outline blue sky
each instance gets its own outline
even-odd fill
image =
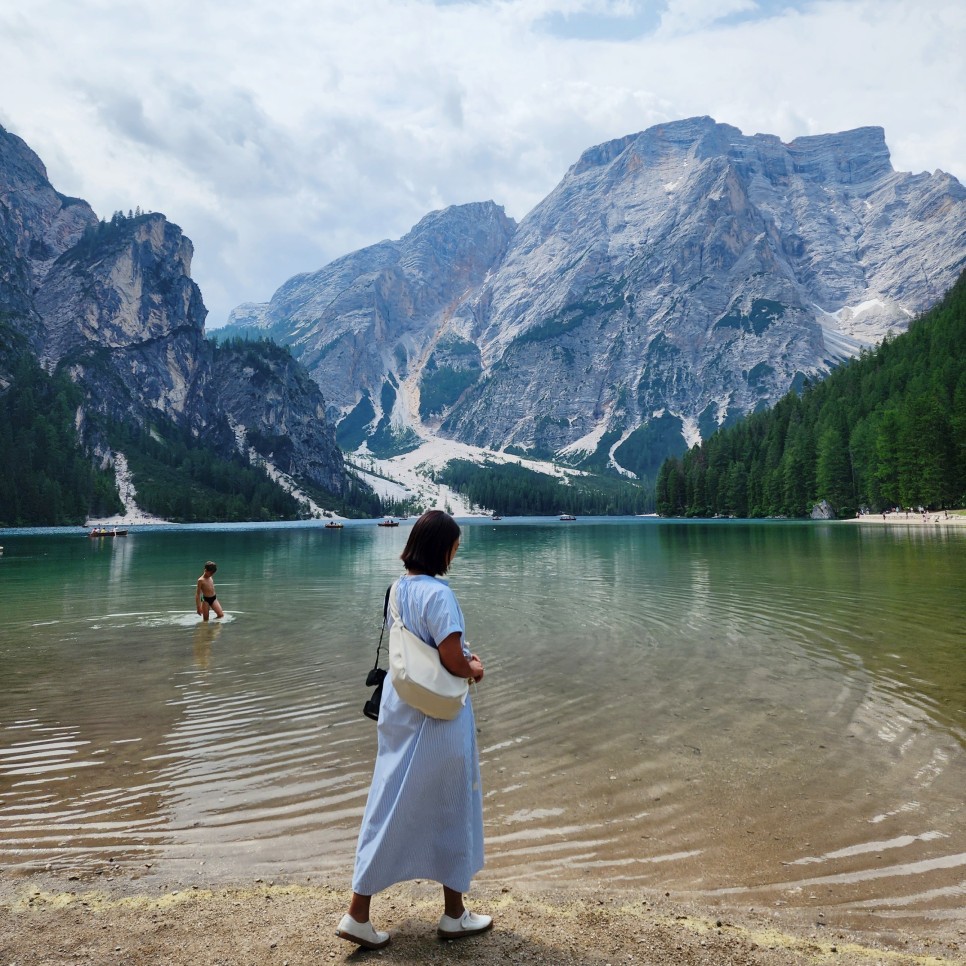
[[[24,139],[41,157],[57,190],[87,199],[101,217],[136,207],[163,212],[195,242],[194,271],[215,328],[241,302],[267,300],[284,280],[377,240],[400,237],[428,211],[448,205],[493,199],[518,220],[549,192],[585,148],[670,120],[706,114],[749,133],[770,133],[786,139],[871,125],[883,126],[897,171],[945,170],[966,182],[966,128],[961,119],[966,93],[966,4],[955,0],[494,0],[172,0],[159,5],[138,0],[36,0],[0,8],[0,124]]]

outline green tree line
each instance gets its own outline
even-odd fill
[[[123,512],[112,466],[102,470],[77,437],[76,418],[84,396],[65,373],[46,374],[34,357],[24,351],[12,365],[10,383],[0,394],[0,527],[78,525],[89,519]],[[126,454],[141,509],[167,519],[186,522],[231,522],[299,519],[304,513],[299,503],[260,469],[238,453],[219,454],[160,418],[152,427],[113,425],[105,428],[113,448]],[[377,516],[383,511],[379,497],[352,478],[343,497],[303,483],[302,487],[320,504],[348,516]]]
[[[807,515],[814,504],[825,499],[840,517],[895,507],[951,508],[966,505],[966,272],[938,305],[913,323],[906,333],[890,338],[839,368],[823,381],[786,395],[776,405],[717,432],[679,458],[666,459],[657,475],[655,500],[661,515],[762,517]]]
[[[143,510],[166,519],[182,522],[233,522],[296,519],[299,514],[299,504],[261,470],[236,453],[223,456],[201,445],[171,425],[155,426],[116,428],[112,442],[116,449],[125,453],[137,493],[137,503]]]
[[[435,474],[435,480],[450,487],[477,505],[505,515],[547,515],[565,512],[577,515],[618,515],[651,512],[653,508],[653,494],[647,487],[613,477],[568,475],[566,482],[531,470],[515,463],[501,464],[490,462],[480,465],[466,460],[453,460]]]
[[[90,515],[104,516],[119,512],[122,508],[116,491],[113,472],[100,470],[82,448],[77,437],[75,419],[82,394],[64,374],[48,375],[30,354],[24,354],[14,366],[10,384],[0,398],[0,526],[58,526],[78,523]]]

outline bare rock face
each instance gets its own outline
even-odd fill
[[[179,228],[157,213],[117,219],[108,224],[97,226],[53,263],[34,300],[44,322],[43,359],[54,364],[73,349],[91,342],[110,348],[127,347],[150,340],[165,339],[187,329],[201,336],[206,313],[199,290],[189,275],[194,248]]]
[[[267,305],[245,304],[232,313],[226,332],[254,328],[289,346],[324,390],[332,412],[339,416],[351,410],[364,397],[373,400],[374,411],[382,415],[383,388],[397,385],[422,368],[461,302],[476,295],[488,273],[499,265],[516,224],[497,205],[486,203],[453,207],[428,215],[400,241],[384,241],[335,261],[318,272],[296,276],[282,286]]]
[[[961,272],[966,252],[966,190],[947,174],[909,176],[893,172],[881,128],[782,142],[771,136],[744,137],[737,129],[703,118],[663,126],[586,152],[551,195],[524,219],[499,270],[488,281],[479,299],[488,310],[475,316],[474,336],[488,365],[486,379],[453,409],[444,428],[458,438],[494,446],[512,443],[551,452],[590,452],[606,441],[613,461],[639,471],[654,465],[640,450],[642,425],[671,417],[689,444],[736,416],[772,402],[797,382],[825,374],[840,360],[898,330],[939,298]]]
[[[33,304],[33,297],[56,258],[73,245],[87,229],[97,224],[97,217],[85,202],[61,195],[49,183],[44,165],[33,151],[19,138],[0,127],[0,318],[5,323],[0,344],[0,388],[4,383],[4,350],[10,350],[14,341],[31,345],[36,352],[41,345],[37,314]]]
[[[343,494],[347,484],[342,454],[337,445],[333,425],[326,419],[326,403],[321,391],[303,367],[294,362],[287,350],[277,347],[241,343],[219,348],[215,355],[211,383],[211,395],[229,418],[231,425],[243,444],[251,447],[280,471],[298,480],[306,480],[333,493]]]
[[[240,307],[234,320],[241,328],[258,326],[294,348],[326,391],[333,415],[375,434],[387,422],[421,422],[452,438],[498,449],[511,447],[650,475],[667,453],[680,450],[740,415],[768,404],[893,332],[901,331],[950,287],[966,263],[966,189],[945,172],[915,175],[893,171],[882,129],[874,127],[783,142],[771,135],[748,135],[707,117],[666,124],[589,149],[558,185],[516,228],[494,205],[466,206],[427,216],[406,238],[365,249],[285,284],[267,305]]]
[[[235,441],[223,413],[209,402],[211,352],[204,335],[205,310],[200,291],[190,276],[192,245],[179,229],[159,213],[126,217],[116,214],[109,223],[96,221],[48,266],[32,297],[32,310],[37,315],[29,336],[35,354],[48,371],[62,366],[84,390],[88,401],[80,424],[87,435],[93,433],[95,425],[131,423],[144,427],[160,416],[215,446],[231,450]],[[100,452],[107,448],[103,438],[91,439]]]
[[[79,239],[86,229],[97,223],[97,217],[87,203],[58,193],[49,183],[44,165],[34,152],[19,138],[0,127],[0,244],[3,248],[5,278],[11,270],[20,269],[24,278],[33,286],[42,282],[52,262]]]
[[[835,519],[835,513],[828,501],[823,500],[814,505],[810,513],[810,518],[814,520],[828,520]]]

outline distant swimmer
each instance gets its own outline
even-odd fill
[[[207,623],[212,609],[220,620],[224,616],[224,612],[216,596],[213,576],[217,569],[216,563],[209,561],[204,564],[204,573],[197,579],[196,594],[196,611]]]

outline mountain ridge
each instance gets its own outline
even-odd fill
[[[331,418],[354,431],[340,436],[350,448],[364,439],[391,453],[388,431],[402,449],[429,434],[484,448],[557,458],[652,478],[660,462],[742,415],[774,402],[790,388],[826,375],[836,364],[906,325],[944,293],[963,267],[966,250],[966,189],[945,172],[915,175],[893,171],[884,131],[874,126],[783,141],[701,117],[672,122],[586,149],[546,198],[509,231],[493,237],[478,208],[446,209],[438,221],[462,219],[489,241],[460,298],[422,310],[419,272],[408,275],[404,299],[391,285],[357,300],[350,313],[318,287],[316,272],[291,279],[257,312],[275,339],[292,346],[329,395]],[[361,253],[352,253],[326,267],[357,274],[344,279],[362,293]],[[434,280],[456,296],[460,288],[448,279]],[[350,329],[357,347],[344,351]],[[396,244],[406,249],[412,233]]]

